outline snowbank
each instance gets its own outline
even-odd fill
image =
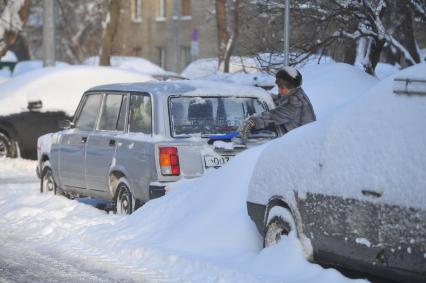
[[[393,75],[387,79],[375,85],[364,95],[330,117],[295,130],[282,138],[272,141],[259,159],[257,167],[252,179],[253,194],[249,195],[250,200],[257,203],[262,203],[272,194],[278,192],[284,183],[290,191],[316,191],[334,195],[357,199],[361,198],[360,188],[382,192],[382,197],[376,201],[408,207],[426,208],[426,196],[424,192],[426,181],[424,174],[426,170],[426,133],[423,129],[426,118],[426,100],[424,96],[415,96],[397,95],[393,93]],[[426,74],[426,62],[408,68],[395,75],[399,77],[416,77]],[[348,82],[341,82],[349,88]],[[277,162],[281,163],[280,167],[275,166]]]
[[[138,274],[137,280],[158,281],[170,279],[180,282],[243,282],[343,282],[350,281],[332,269],[324,269],[303,259],[296,239],[292,237],[284,240],[276,247],[261,250],[262,242],[254,225],[247,216],[245,202],[249,180],[256,160],[264,147],[259,147],[235,157],[224,169],[211,171],[202,178],[177,183],[168,195],[150,202],[130,216],[109,215],[83,203],[91,203],[86,201],[69,200],[65,198],[39,194],[39,185],[5,185],[0,181],[0,240],[13,249],[13,241],[19,238],[20,247],[23,242],[32,250],[42,250],[50,254],[63,254],[71,261],[80,261],[98,268],[119,270]]]
[[[0,158],[0,184],[2,183],[2,179],[11,178],[18,180],[21,178],[27,179],[31,179],[36,181],[35,171],[36,165],[36,161],[27,160],[21,159]]]
[[[343,63],[330,63],[332,64],[310,65],[299,70],[301,71],[303,78],[302,86],[310,99],[318,120],[322,119],[331,113],[333,113],[341,107],[349,103],[355,99],[366,94],[371,87],[379,81],[377,79],[367,74],[355,66]]]
[[[5,55],[0,58],[0,61],[3,62],[17,62],[17,58],[14,52],[13,52],[9,50],[8,50]]]
[[[42,60],[25,60],[23,61],[19,61],[16,65],[15,67],[12,75],[15,76],[21,75],[21,74],[35,70],[42,69],[44,64]],[[69,64],[65,62],[57,61],[56,60],[55,65],[56,67],[60,67],[69,66]]]
[[[140,57],[124,56],[111,56],[111,66],[122,69],[134,71],[146,74],[164,74],[167,72],[159,66],[153,63],[146,59]],[[99,56],[90,57],[84,61],[84,64],[87,65],[95,66],[99,65]]]
[[[262,70],[270,70],[271,64],[275,68],[280,68],[284,59],[283,54],[260,53],[255,57],[233,56],[230,61],[230,73],[253,74],[259,77]],[[192,79],[209,77],[222,74],[218,69],[218,58],[207,58],[205,59],[199,59],[188,65],[182,73],[183,76]],[[312,55],[304,61],[296,66],[298,68],[321,64],[334,63],[333,59],[327,56]],[[264,73],[267,77],[267,72]]]
[[[79,102],[84,91],[96,85],[111,83],[130,82],[142,82],[152,80],[151,77],[134,72],[107,67],[75,66],[70,66],[66,67],[50,67],[37,70],[15,77],[0,85],[0,115],[6,115],[23,111],[26,111],[28,102],[41,100],[43,104],[41,112],[61,110],[72,116]]]

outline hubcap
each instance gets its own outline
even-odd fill
[[[53,178],[51,174],[49,173],[48,173],[44,176],[43,181],[43,192],[53,193],[54,191],[55,186]]]
[[[131,205],[130,201],[130,197],[128,192],[126,188],[124,187],[122,187],[118,197],[117,204],[117,213],[122,214],[129,214],[130,212],[130,205]]]

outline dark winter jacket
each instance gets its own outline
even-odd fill
[[[273,98],[276,106],[273,110],[263,112],[260,116],[253,117],[255,122],[255,129],[261,129],[273,124],[281,129],[284,134],[298,127],[316,120],[316,117],[313,108],[309,99],[301,87],[289,91],[291,92],[284,96],[279,96]]]

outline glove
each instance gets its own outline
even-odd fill
[[[240,132],[240,136],[244,144],[247,140],[247,138],[250,133],[252,128],[255,128],[256,122],[255,124],[255,119],[252,117],[247,118],[240,127],[239,132]]]

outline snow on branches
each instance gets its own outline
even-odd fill
[[[30,2],[30,0],[11,0],[5,1],[0,5],[3,11],[1,12],[0,19],[0,57],[6,53],[8,47],[15,42],[18,34],[22,29],[28,17]]]

